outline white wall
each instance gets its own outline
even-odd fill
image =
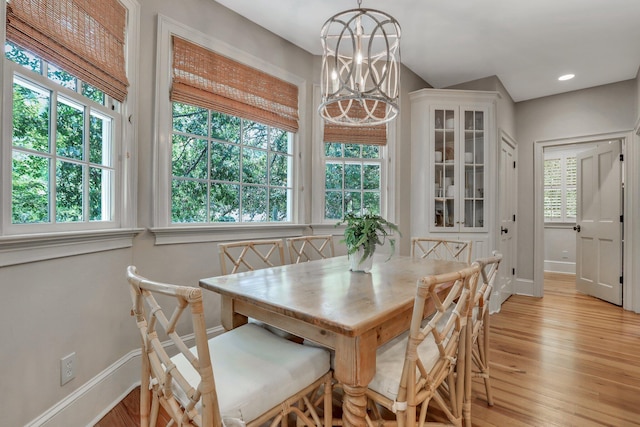
[[[515,104],[507,90],[497,76],[488,77],[448,87],[447,89],[474,90],[483,91],[499,91],[500,97],[497,103],[497,109],[496,113],[498,122],[498,129],[507,133],[510,137],[515,139],[516,134],[515,123]]]
[[[570,273],[575,274],[576,268],[576,236],[572,226],[566,225],[545,225],[544,234],[544,240],[545,244],[544,253],[544,270],[551,272]]]
[[[637,94],[635,79],[622,82],[516,103],[516,118],[517,140],[519,145],[518,158],[518,222],[517,275],[519,280],[531,281],[534,277],[534,199],[532,195],[534,191],[533,148],[536,141],[571,138],[631,130],[634,126]]]
[[[431,87],[403,65],[401,79],[401,102],[399,120],[399,130],[397,134],[397,164],[396,168],[397,178],[396,185],[397,191],[390,197],[395,197],[396,209],[396,216],[400,232],[402,233],[398,247],[400,255],[410,255],[410,241],[411,237],[410,224],[410,189],[413,182],[413,176],[411,172],[411,125],[410,102],[409,93],[416,90]]]

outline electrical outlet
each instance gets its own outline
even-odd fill
[[[76,353],[74,352],[60,359],[60,381],[61,385],[64,385],[75,377],[76,359]]]

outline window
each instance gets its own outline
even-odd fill
[[[376,145],[336,143],[324,143],[325,150],[324,154],[325,190],[324,197],[325,203],[324,220],[340,220],[348,213],[365,213],[380,214],[381,208],[382,146]]]
[[[171,223],[272,222],[282,222],[291,221],[292,178],[292,133],[271,126],[202,108],[173,101],[172,172],[171,199]]]
[[[170,94],[156,99],[155,178],[158,184],[154,193],[153,231],[158,244],[257,238],[300,234],[302,229],[297,223],[302,202],[297,192],[300,153],[297,142],[300,134],[305,134],[304,123],[299,123],[298,105],[305,105],[304,79],[207,35],[191,29],[164,16],[158,16],[158,31],[156,75],[159,92]]]
[[[10,196],[10,226],[24,227],[38,225],[42,231],[65,229],[60,226],[67,224],[89,228],[111,228],[117,218],[116,178],[119,172],[115,158],[121,105],[103,92],[37,56],[6,41],[5,46],[5,68],[12,76],[12,87],[5,89],[5,93],[12,94],[9,111],[13,126],[9,138],[11,145],[11,181],[6,187]]]
[[[577,166],[575,153],[569,152],[552,152],[550,153],[545,153],[544,168],[544,214],[546,222],[575,222],[576,218],[577,172]]]

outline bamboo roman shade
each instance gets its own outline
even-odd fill
[[[366,126],[361,125],[353,126],[340,125],[324,121],[324,142],[356,143],[361,144],[382,145],[386,145],[387,141],[386,129],[386,124]],[[332,104],[327,107],[330,113],[334,116],[340,115],[338,104]],[[357,108],[352,108],[351,113],[358,112]],[[364,111],[361,112],[364,116]]]
[[[190,104],[255,121],[295,133],[298,129],[298,90],[297,86],[218,54],[208,49],[174,36],[173,41],[173,78],[171,100]]]
[[[128,83],[125,66],[125,50],[126,8],[117,0],[11,0],[7,5],[7,17],[6,36],[8,40],[38,55],[116,99],[123,102],[126,97]]]

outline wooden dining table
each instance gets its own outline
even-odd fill
[[[382,255],[375,255],[371,273],[350,272],[348,256],[343,256],[228,275],[201,279],[200,287],[221,294],[221,321],[224,328],[230,330],[248,322],[249,316],[335,351],[334,376],[342,385],[344,391],[342,420],[345,426],[365,426],[366,406],[365,392],[376,371],[376,348],[409,329],[418,278],[426,276],[457,271],[467,266],[464,262],[420,259],[397,255],[389,259]]]

